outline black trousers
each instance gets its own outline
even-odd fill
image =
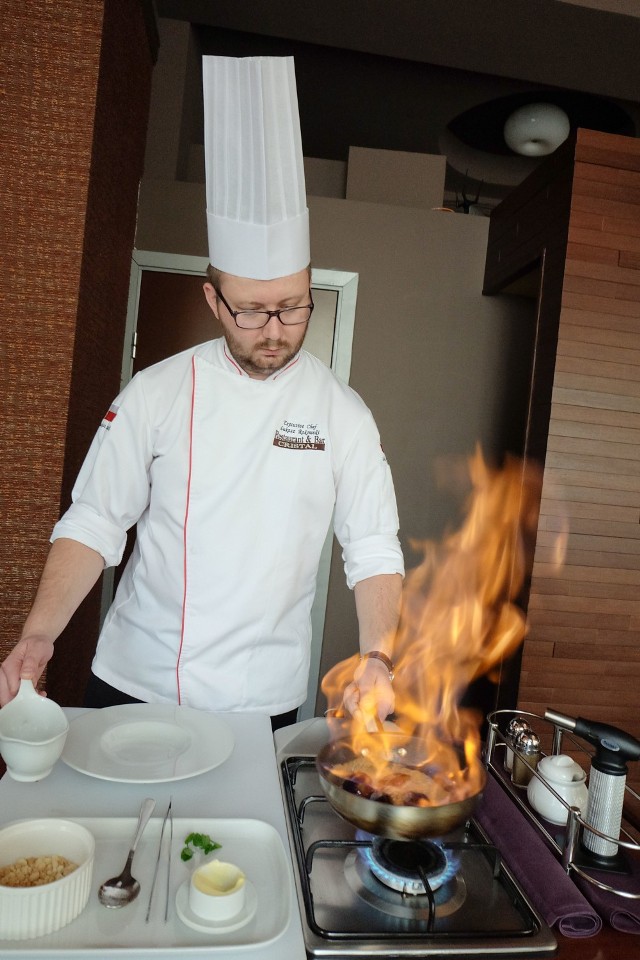
[[[143,702],[111,686],[91,673],[85,692],[84,707],[103,708],[118,705]],[[296,722],[297,708],[286,713],[271,717],[272,732]]]

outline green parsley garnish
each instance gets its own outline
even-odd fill
[[[194,848],[199,849],[206,855],[217,849],[221,848],[220,844],[212,840],[208,834],[196,833],[189,833],[184,842],[185,844],[181,852],[181,858],[184,862],[190,860],[194,855]]]

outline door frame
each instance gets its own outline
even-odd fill
[[[131,380],[135,355],[137,319],[143,271],[150,271],[205,276],[209,258],[203,257],[134,249],[132,255],[120,390]],[[337,294],[335,322],[331,358],[331,370],[344,382],[349,383],[359,274],[345,271],[321,269],[313,267],[311,282],[313,288],[332,291]],[[314,717],[319,677],[334,532],[331,525],[323,547],[319,564],[315,597],[311,612],[312,630],[311,657],[307,698],[298,711],[298,720]],[[109,568],[103,577],[102,621],[106,615],[113,593],[114,568]]]

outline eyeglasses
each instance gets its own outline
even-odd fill
[[[308,305],[283,308],[276,310],[246,310],[236,311],[231,308],[218,288],[216,293],[239,328],[244,329],[259,329],[267,325],[273,315],[284,325],[294,325],[306,322],[310,319],[314,306],[310,291],[309,296],[311,301]]]

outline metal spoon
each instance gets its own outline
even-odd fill
[[[133,901],[137,896],[140,890],[140,883],[132,876],[131,869],[132,861],[139,841],[155,807],[155,799],[147,798],[142,804],[136,829],[126,863],[121,874],[104,882],[99,889],[98,896],[101,903],[106,907],[117,908],[124,906]]]

